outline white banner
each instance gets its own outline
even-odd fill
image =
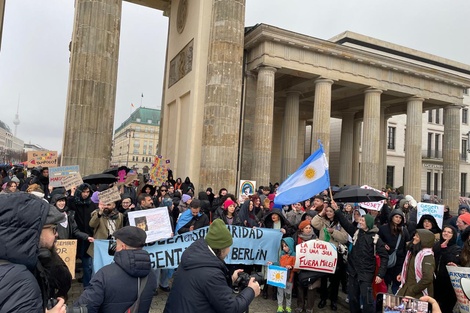
[[[417,221],[419,221],[420,220],[421,216],[426,214],[431,215],[435,218],[438,225],[442,230],[443,221],[444,209],[444,205],[441,205],[429,203],[425,203],[419,202],[417,205]]]
[[[470,268],[464,267],[446,266],[449,274],[452,285],[456,294],[460,309],[460,313],[470,313],[470,304],[469,300],[470,294]]]
[[[151,209],[135,211],[128,212],[129,222],[130,226],[136,226],[144,230],[147,234],[147,238],[146,243],[153,242],[161,239],[166,238],[172,237],[172,229],[171,225],[168,211],[167,207],[161,207],[159,208]]]
[[[328,273],[334,273],[337,263],[337,252],[336,248],[332,243],[320,240],[314,239],[301,243],[296,246],[296,261],[294,267],[298,269],[309,270]]]

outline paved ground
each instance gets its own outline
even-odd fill
[[[250,313],[275,313],[277,309],[277,302],[270,299],[264,299],[260,296],[254,300],[250,306]],[[168,293],[159,290],[158,295],[154,296],[154,297],[150,312],[153,313],[162,313],[167,299]],[[74,280],[72,285],[72,289],[70,293],[69,305],[79,296],[82,290],[81,284]],[[346,295],[340,291],[338,302],[338,310],[335,312],[342,313],[349,312],[349,308],[347,303],[345,301]],[[329,306],[329,301],[327,302],[327,306],[322,309],[318,309],[316,305],[318,304],[319,300],[319,294],[315,301],[315,307],[314,312],[332,312]],[[295,309],[296,300],[297,299],[293,299],[293,306]],[[185,313],[183,312],[176,312],[179,313]]]

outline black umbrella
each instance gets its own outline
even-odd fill
[[[93,175],[89,175],[82,178],[85,183],[98,185],[99,184],[109,184],[113,183],[117,181],[117,177],[111,174],[91,174]]]
[[[122,170],[126,170],[126,175],[131,169],[126,166],[121,166],[119,167],[113,167],[108,169],[104,171],[103,170],[103,174],[111,174],[117,177],[118,176],[118,172]]]
[[[354,188],[350,188],[348,189],[344,189],[336,193],[334,196],[335,201],[340,202],[374,202],[381,201],[387,198],[379,192],[372,189]]]

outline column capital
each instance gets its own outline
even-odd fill
[[[294,90],[288,89],[289,90],[285,90],[285,94],[287,95],[292,94],[294,95],[295,94],[301,95],[302,93],[302,92],[298,90]]]
[[[261,66],[257,68],[258,72],[258,73],[262,70],[271,71],[275,73],[277,70],[277,68],[270,66]]]
[[[375,87],[371,87],[364,90],[364,92],[365,94],[370,93],[375,93],[382,94],[383,91],[381,89],[373,88]]]
[[[407,102],[414,101],[424,102],[426,100],[422,97],[416,96],[412,96],[408,98],[407,97]]]
[[[328,83],[332,85],[334,82],[334,80],[328,78],[322,77],[320,77],[314,81],[314,84],[321,83]]]
[[[450,104],[446,105],[443,107],[445,110],[454,109],[461,110],[459,109],[463,108],[463,105],[457,104]]]

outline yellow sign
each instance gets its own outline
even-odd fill
[[[56,167],[57,165],[57,158],[58,154],[57,151],[50,151],[42,150],[40,151],[28,151],[27,154],[27,167],[31,168],[40,166],[43,167]]]

